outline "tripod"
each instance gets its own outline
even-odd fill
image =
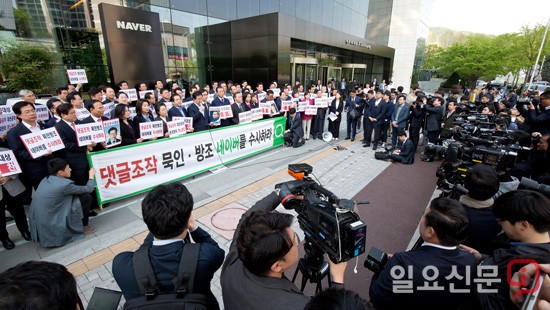
[[[329,264],[324,259],[322,250],[306,238],[304,245],[305,252],[305,256],[299,260],[297,268],[291,281],[294,282],[299,272],[302,274],[302,280],[300,290],[303,292],[307,282],[316,283],[315,295],[323,290],[321,282],[324,277],[328,275],[328,285],[330,287],[331,281]]]

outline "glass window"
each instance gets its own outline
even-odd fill
[[[259,15],[260,9],[260,1],[258,0],[237,0],[237,18],[240,19]]]

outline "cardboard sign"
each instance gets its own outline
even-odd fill
[[[297,111],[300,112],[305,112],[306,110],[306,106],[307,108],[308,102],[306,101],[301,101],[303,102],[298,102]]]
[[[213,102],[215,94],[208,94],[207,97],[207,101],[209,104]]]
[[[250,111],[252,115],[252,119],[253,121],[263,119],[263,113],[262,108],[254,108],[250,110]]]
[[[12,150],[6,150],[8,151],[4,151],[0,152],[0,175],[3,176],[8,176],[21,173],[22,172],[20,167]]]
[[[167,125],[170,137],[175,137],[180,136],[184,134],[186,134],[187,130],[186,129],[186,124],[184,120],[172,120],[174,121],[167,122]]]
[[[233,113],[230,105],[225,105],[227,106],[220,106],[220,117],[223,119],[231,118],[233,117]]]
[[[252,122],[252,112],[248,111],[247,112],[243,112],[239,113],[239,124],[243,124]]]
[[[80,108],[82,109],[75,109],[75,110],[77,117],[78,120],[82,120],[87,117],[90,116],[90,112],[85,108]]]
[[[20,136],[20,138],[27,149],[31,157],[34,159],[38,158],[46,154],[50,151],[53,152],[65,148],[65,146],[57,131],[55,127],[42,130],[39,132],[26,134]]]
[[[317,115],[317,111],[318,107],[316,106],[307,105],[305,111],[305,115]]]
[[[88,81],[86,73],[84,69],[67,69],[67,75],[69,79],[69,83],[72,84],[84,83],[88,83]]]
[[[126,93],[129,99],[129,101],[137,101],[138,99],[138,95],[136,89],[130,88],[132,89],[121,89],[122,92]]]
[[[106,136],[102,122],[94,122],[96,123],[79,124],[75,125],[76,129],[76,133],[78,146],[86,146],[91,144],[94,142],[98,143],[102,143],[106,141]]]
[[[16,126],[17,120],[17,116],[13,113],[6,113],[0,115],[0,135],[2,135]]]
[[[37,117],[37,119],[44,121],[42,122],[46,122],[49,120],[50,116],[48,109],[46,105],[37,105],[39,104],[35,105],[35,109]]]
[[[291,107],[292,109],[293,101],[291,100],[287,100],[289,101],[282,101],[281,104],[281,111],[289,111]]]
[[[328,107],[328,103],[326,99],[324,98],[316,98],[315,101],[315,106],[317,106],[319,108],[326,108]]]
[[[219,125],[221,124],[221,120],[220,111],[221,107],[210,107],[209,110],[209,115],[210,123],[213,124]]]
[[[108,148],[122,144],[121,143],[120,124],[119,119],[114,119],[106,121],[103,121],[103,125],[104,129],[106,146]]]
[[[137,116],[136,107],[131,107],[129,106],[128,108],[130,112],[130,119],[132,119]]]
[[[164,136],[163,123],[162,121],[155,121],[151,122],[144,122],[139,124],[140,130],[140,137],[144,139],[150,139],[154,138],[163,137]]]
[[[258,102],[259,100],[260,102],[266,98],[266,93],[264,92],[260,93],[257,94],[258,98]]]
[[[279,88],[273,88],[275,89],[270,89],[273,91],[274,95],[274,97],[279,97],[281,92],[281,89]]]
[[[187,132],[191,132],[193,129],[193,118],[191,117],[172,117],[172,121],[183,121]]]
[[[103,105],[104,110],[104,114],[103,115],[108,118],[111,118],[111,114],[112,112],[115,108],[115,104],[113,103],[108,103]]]
[[[147,92],[148,93],[152,93],[150,94],[154,95],[154,90],[146,90],[144,91],[139,91],[139,97],[140,99],[144,99]]]
[[[2,105],[1,107],[0,105],[0,111],[3,115],[4,114],[14,113],[11,106],[6,105]]]

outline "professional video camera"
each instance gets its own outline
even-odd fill
[[[550,185],[548,185],[536,182],[536,181],[529,178],[523,177],[520,182],[520,186],[522,186],[527,189],[529,189],[536,190],[548,196],[550,196]]]
[[[368,254],[367,258],[364,262],[364,267],[372,271],[376,274],[381,272],[384,268],[389,258],[387,254],[381,250],[375,247],[372,247]]]
[[[292,198],[283,200],[282,204],[286,208],[295,210],[298,214],[298,221],[305,235],[306,243],[311,242],[312,248],[306,248],[306,256],[310,254],[327,253],[333,262],[337,263],[348,260],[365,252],[366,226],[354,210],[357,204],[352,200],[339,198],[334,194],[307,176],[314,170],[310,165],[302,163],[300,164],[289,164],[288,171],[291,176],[302,182],[294,183],[288,189],[291,193],[303,195],[303,199]],[[276,184],[276,188],[280,188],[285,183]],[[308,253],[308,251],[316,251],[317,253]]]

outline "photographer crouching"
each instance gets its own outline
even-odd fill
[[[467,279],[471,279],[475,271],[477,262],[475,257],[471,254],[458,248],[459,244],[466,239],[469,222],[468,215],[460,203],[448,198],[435,198],[423,214],[419,227],[419,232],[424,242],[420,247],[409,252],[401,252],[393,254],[381,270],[373,270],[375,274],[372,280],[369,293],[372,302],[377,309],[449,309],[450,305],[459,306],[469,292]]]
[[[305,295],[285,276],[285,272],[297,264],[299,259],[298,248],[300,243],[298,237],[292,228],[293,216],[275,211],[276,207],[281,204],[287,208],[287,202],[303,198],[296,189],[294,185],[301,181],[284,182],[270,194],[251,207],[242,217],[238,225],[221,273],[221,284],[225,309],[303,309],[311,298]],[[346,262],[336,264],[329,260],[331,278],[333,287],[343,287]]]

